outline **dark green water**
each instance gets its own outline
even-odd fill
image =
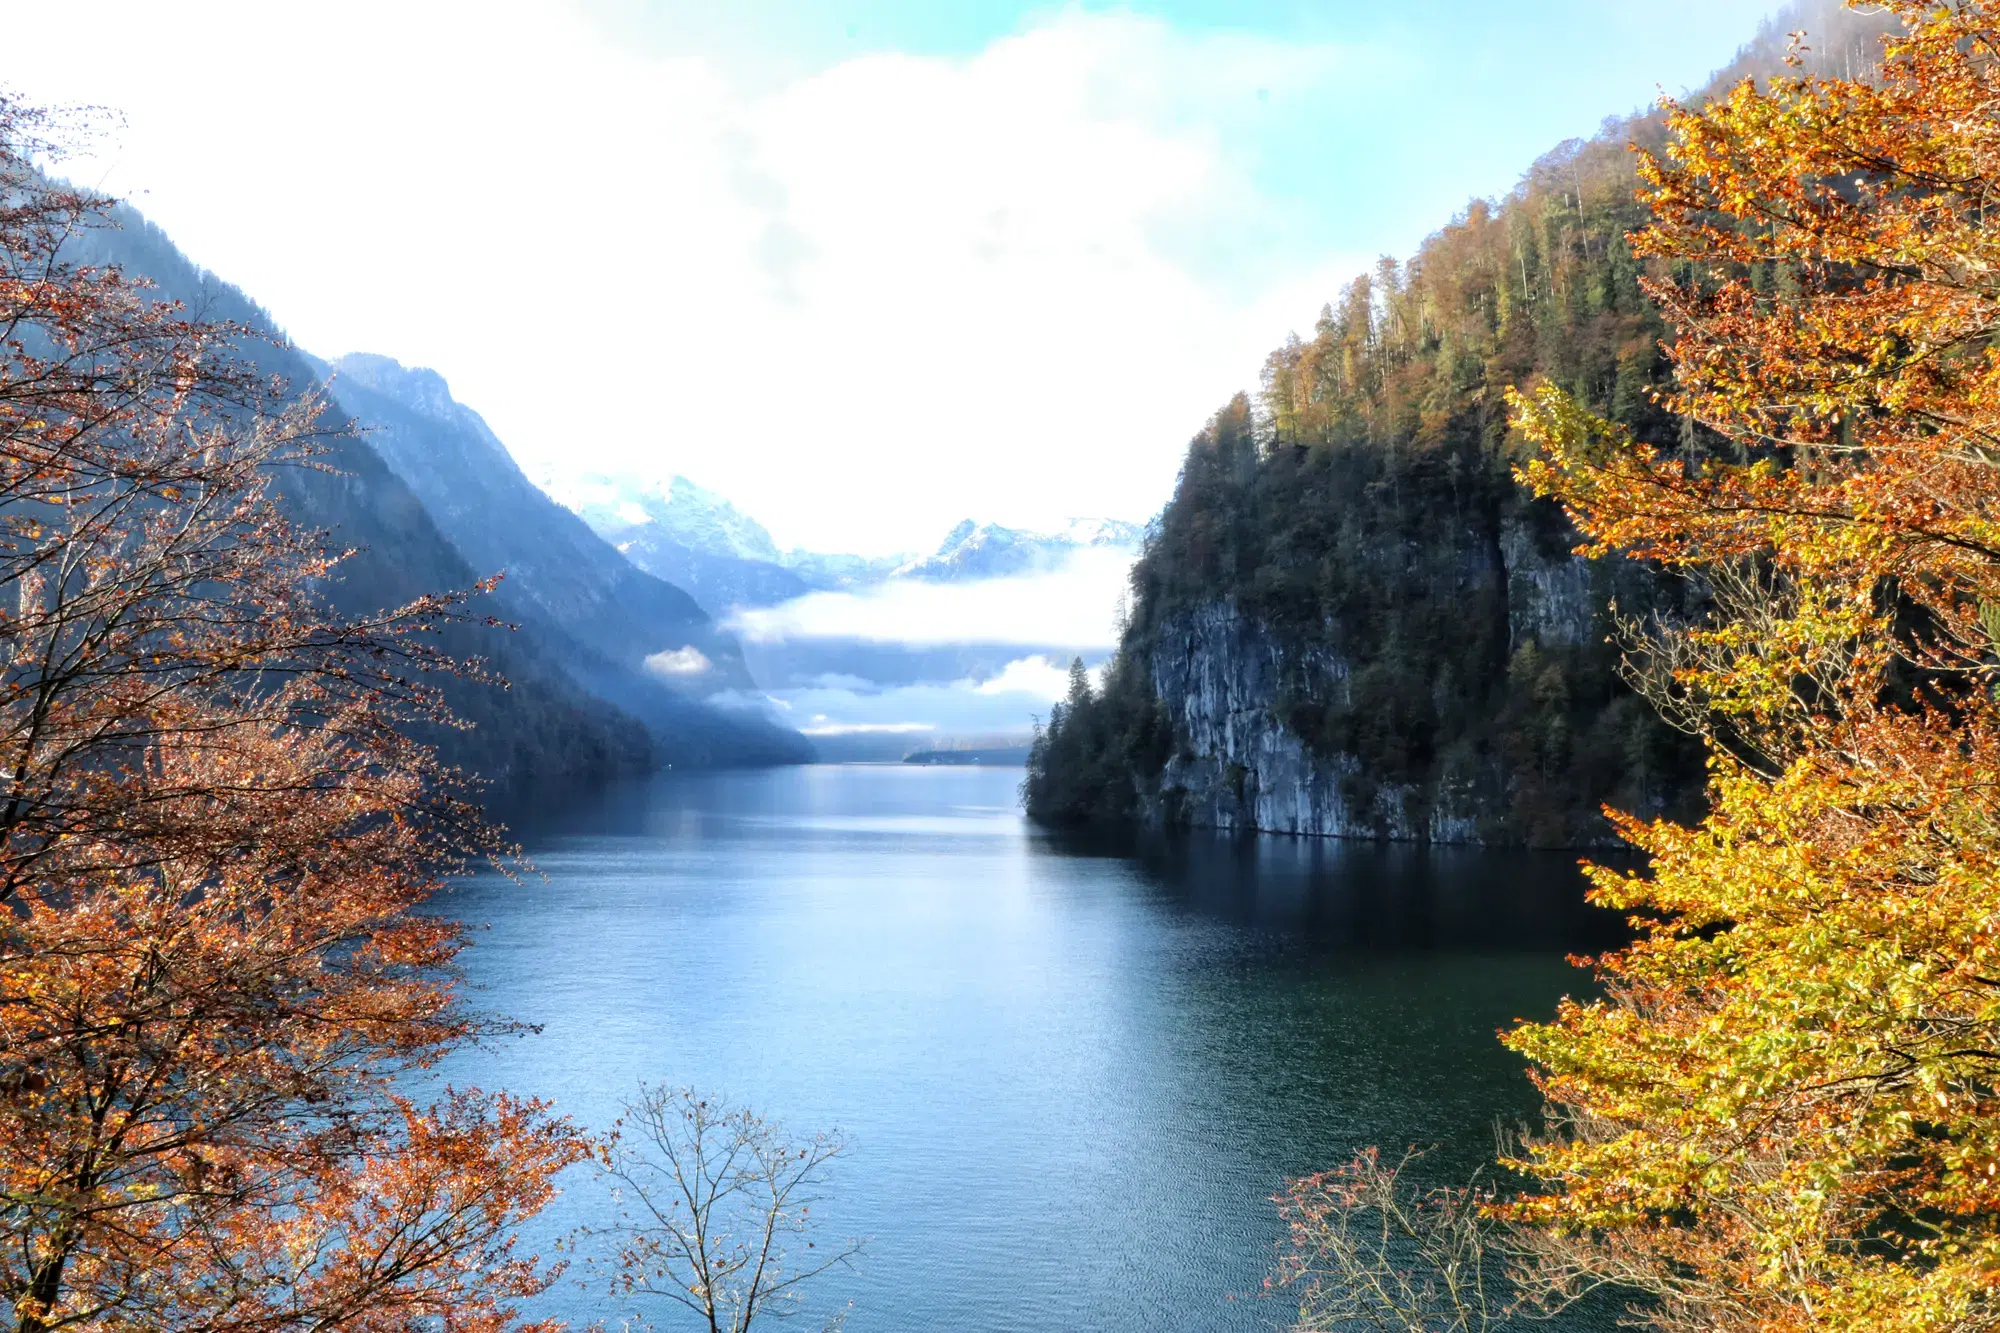
[[[1525,1078],[1493,1034],[1585,984],[1562,955],[1606,944],[1605,923],[1582,906],[1572,858],[1389,849],[1327,842],[1190,838],[1139,845],[1071,845],[1031,831],[1017,815],[1017,771],[883,766],[665,777],[523,832],[544,879],[472,881],[445,906],[480,926],[468,973],[483,1007],[541,1026],[540,1033],[453,1063],[451,1079],[548,1095],[584,1123],[605,1125],[641,1079],[691,1085],[747,1102],[799,1129],[840,1126],[852,1141],[825,1213],[831,1230],[872,1238],[859,1270],[824,1285],[820,1305],[853,1302],[849,1330],[1238,1330],[1282,1325],[1288,1311],[1257,1295],[1279,1236],[1270,1197],[1287,1176],[1337,1164],[1361,1146],[1438,1145],[1429,1168],[1456,1179],[1491,1155],[1496,1120],[1517,1120],[1534,1106]],[[541,1239],[600,1213],[598,1187],[578,1177],[546,1221]],[[617,1317],[608,1299],[566,1286],[550,1312]]]

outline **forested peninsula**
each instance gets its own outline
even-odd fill
[[[1610,121],[1598,136],[1556,146],[1500,201],[1476,201],[1403,263],[1386,257],[1325,308],[1309,339],[1293,336],[1268,356],[1259,390],[1226,403],[1190,443],[1175,494],[1148,534],[1119,648],[1097,690],[1078,672],[1068,700],[1054,707],[1032,753],[1025,791],[1030,816],[1049,824],[1144,822],[1417,841],[1572,846],[1607,841],[1603,804],[1643,814],[1691,814],[1700,803],[1702,754],[1620,678],[1619,623],[1692,611],[1693,585],[1629,561],[1589,562],[1572,553],[1579,539],[1555,503],[1533,498],[1512,476],[1528,453],[1509,424],[1507,390],[1550,382],[1647,443],[1692,454],[1713,445],[1667,408],[1669,328],[1640,285],[1668,265],[1635,257],[1628,236],[1647,223],[1632,149],[1660,149],[1668,135],[1663,112]],[[1702,96],[1785,69],[1788,31],[1811,29],[1810,67],[1848,73],[1879,58],[1883,16],[1809,2],[1777,15]],[[1778,265],[1761,265],[1750,278],[1763,285],[1787,280]]]

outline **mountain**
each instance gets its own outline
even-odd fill
[[[651,526],[685,545],[713,554],[776,565],[783,559],[767,529],[724,498],[678,475],[662,483],[605,474],[586,474],[569,481],[550,484],[553,495],[598,531]]]
[[[1039,532],[964,521],[951,531],[934,555],[896,568],[894,576],[949,583],[1048,572],[1061,566],[1076,551],[1093,548],[1138,549],[1144,532],[1138,525],[1105,519],[1074,519],[1056,532]]]
[[[942,742],[1024,738],[1048,702],[1049,676],[1079,651],[1097,661],[1124,573],[1143,535],[1134,525],[1101,519],[1076,519],[1048,532],[966,521],[954,527],[931,555],[868,558],[781,549],[765,528],[727,500],[678,476],[661,484],[600,475],[550,483],[550,491],[635,561],[688,580],[711,595],[710,609],[732,616],[763,700],[810,736],[821,756],[838,760],[889,759]],[[1080,632],[1077,606],[1102,600],[1102,626]],[[1034,589],[984,585],[1046,575]],[[784,607],[805,591],[844,595]],[[1113,555],[1078,568],[1074,556],[1089,550]],[[937,641],[944,624],[955,626],[948,641]],[[763,582],[749,583],[744,570],[754,568]]]
[[[458,657],[481,658],[508,683],[504,687],[453,679],[442,683],[448,703],[469,728],[429,735],[447,760],[486,780],[490,803],[507,810],[579,787],[650,770],[678,747],[656,745],[657,730],[583,685],[571,673],[574,645],[533,622],[514,633],[470,623],[446,627],[439,646]],[[279,480],[278,498],[297,523],[327,531],[331,542],[356,548],[326,589],[330,600],[345,614],[364,614],[403,603],[425,593],[470,587],[493,568],[469,561],[448,538],[418,495],[366,440],[334,436],[320,459],[324,469],[294,469]],[[69,243],[78,261],[114,265],[153,282],[162,297],[180,302],[197,318],[234,322],[254,332],[237,349],[244,359],[299,394],[325,392],[318,365],[286,341],[269,316],[240,290],[193,265],[162,231],[128,206],[114,209],[115,226],[82,232]],[[475,602],[475,614],[527,620],[509,594]]]
[[[356,353],[332,362],[329,382],[335,400],[354,418],[365,440],[419,497],[443,533],[474,567],[505,573],[501,596],[511,604],[560,627],[570,638],[613,660],[640,662],[651,654],[696,647],[712,665],[700,684],[723,688],[749,685],[738,650],[686,593],[636,569],[576,516],[532,485],[478,413],[454,400],[443,378],[429,369],[407,368],[386,357]]]
[[[857,588],[880,582],[893,574],[907,562],[906,556],[867,557],[850,554],[830,554],[793,550],[783,555],[784,565],[815,590],[835,590]]]
[[[510,683],[508,688],[452,679],[442,683],[448,702],[470,729],[430,735],[448,761],[487,780],[491,802],[509,808],[567,788],[647,771],[656,760],[644,728],[628,715],[581,689],[563,672],[550,647],[528,632],[512,634],[463,623],[445,628],[439,645],[454,656],[483,658]],[[409,601],[425,593],[469,587],[480,577],[438,529],[420,500],[366,443],[337,436],[328,441],[320,470],[293,469],[278,480],[279,499],[296,522],[329,532],[331,541],[357,548],[326,589],[331,602],[345,614],[363,614]],[[80,262],[112,264],[151,281],[163,297],[181,302],[197,318],[230,321],[267,335],[244,340],[237,351],[260,370],[303,394],[320,387],[316,368],[278,334],[270,317],[240,291],[190,263],[165,234],[135,210],[122,206],[113,211],[114,227],[84,231],[68,242]]]
[[[718,555],[675,538],[663,530],[650,525],[608,532],[605,537],[632,565],[687,590],[709,614],[720,616],[737,607],[774,605],[811,592],[814,586],[795,572],[778,565],[726,555]]]
[[[733,609],[774,605],[812,591],[857,589],[899,578],[946,582],[1028,575],[1058,569],[1074,551],[1091,548],[1137,549],[1143,532],[1137,525],[1106,519],[1074,519],[1057,531],[1041,532],[967,520],[954,527],[934,553],[924,557],[875,557],[780,550],[766,528],[723,497],[678,475],[663,483],[603,474],[588,474],[572,479],[547,481],[548,492],[640,568],[688,590],[711,614],[720,616]]]
[[[722,615],[733,607],[773,605],[807,593],[818,585],[788,568],[766,529],[720,496],[678,476],[662,484],[600,474],[587,474],[576,479],[548,482],[547,491],[635,567],[688,592],[709,615]]]
[[[1693,591],[1637,565],[1579,560],[1563,513],[1517,488],[1503,391],[1544,377],[1654,445],[1692,450],[1699,437],[1654,402],[1671,373],[1660,345],[1668,330],[1638,285],[1647,270],[1625,239],[1645,222],[1629,143],[1662,145],[1664,121],[1649,113],[1549,152],[1504,200],[1475,202],[1402,265],[1388,260],[1326,307],[1309,338],[1291,338],[1268,357],[1260,394],[1230,401],[1191,442],[1178,487],[1135,567],[1128,630],[1100,691],[1076,690],[1035,749],[1026,786],[1030,814],[1049,822],[1121,820],[1421,841],[1574,845],[1604,840],[1603,803],[1643,813],[1689,813],[1701,799],[1700,755],[1622,683],[1612,636],[1617,618],[1690,614]],[[1867,69],[1886,20],[1822,0],[1773,19],[1715,86],[1782,71],[1788,29],[1810,30],[1813,62]]]
[[[638,569],[572,512],[550,499],[524,475],[478,413],[452,399],[444,379],[428,369],[407,368],[388,358],[357,353],[333,362],[329,383],[337,404],[353,417],[365,440],[424,504],[439,528],[475,569],[504,575],[497,597],[502,615],[533,629],[538,639],[557,648],[565,670],[578,684],[645,722],[661,759],[678,764],[792,762],[810,755],[803,741],[752,716],[717,711],[700,701],[722,691],[755,688],[737,645],[686,592]]]

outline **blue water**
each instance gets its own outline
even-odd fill
[[[1604,942],[1604,924],[1582,907],[1571,859],[1202,837],[1075,845],[1031,830],[1017,813],[1018,770],[832,766],[756,773],[663,776],[522,830],[539,874],[469,881],[443,907],[482,928],[467,959],[475,1003],[541,1031],[453,1061],[450,1078],[547,1096],[586,1125],[606,1126],[641,1080],[689,1085],[747,1103],[799,1130],[839,1127],[850,1141],[823,1211],[829,1235],[870,1238],[857,1270],[824,1279],[814,1308],[851,1304],[849,1330],[1237,1330],[1282,1325],[1288,1310],[1258,1294],[1280,1234],[1270,1197],[1287,1176],[1337,1164],[1361,1146],[1438,1145],[1425,1169],[1459,1179],[1491,1155],[1496,1121],[1519,1119],[1535,1105],[1524,1075],[1493,1034],[1586,984],[1562,955]],[[539,1242],[606,1213],[600,1185],[580,1174],[535,1230]],[[624,1311],[606,1295],[566,1284],[550,1296],[549,1313],[617,1319]],[[662,1329],[687,1326],[664,1307],[651,1312]]]

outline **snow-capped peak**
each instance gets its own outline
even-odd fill
[[[722,497],[679,474],[663,481],[608,474],[584,474],[546,482],[545,489],[560,503],[574,511],[602,535],[614,541],[636,528],[656,526],[666,537],[696,550],[776,564],[781,556],[767,529]]]
[[[1123,521],[1103,518],[1072,518],[1054,537],[1079,547],[1138,547],[1144,531],[1139,525]]]
[[[902,566],[896,575],[936,581],[953,581],[1022,575],[1054,568],[1079,549],[1108,547],[1138,549],[1143,531],[1137,525],[1104,518],[1072,519],[1056,531],[1035,531],[967,520],[954,527],[934,555]]]

